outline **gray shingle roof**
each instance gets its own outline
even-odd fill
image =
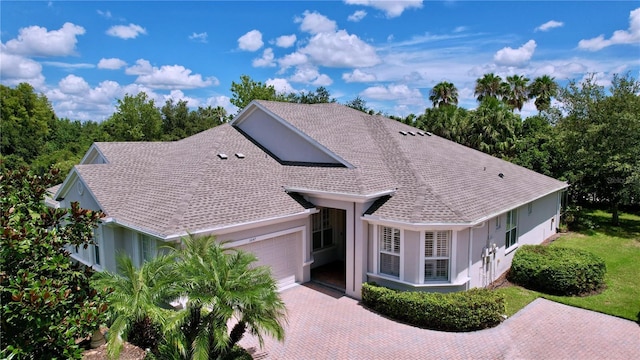
[[[419,223],[468,223],[511,208],[565,187],[564,183],[438,137],[402,135],[398,131],[417,131],[407,125],[379,116],[373,116],[336,104],[317,104],[311,105],[256,101],[258,105],[273,113],[351,164],[354,168],[287,166],[277,162],[231,125],[225,124],[176,142],[136,143],[97,143],[98,150],[108,159],[108,164],[77,165],[77,172],[88,185],[108,216],[161,236],[244,223],[300,213],[307,207],[283,190],[289,188],[366,195],[397,189],[394,195],[378,207],[372,214],[383,219]],[[245,159],[235,158],[234,153],[244,153]],[[218,157],[219,152],[228,154],[225,161]]]

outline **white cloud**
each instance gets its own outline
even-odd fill
[[[454,33],[458,33],[463,32],[467,30],[467,27],[463,26],[460,26],[456,27],[453,31]]]
[[[317,86],[327,86],[332,85],[333,81],[328,75],[324,74],[320,74],[316,66],[301,66],[296,69],[295,75],[291,76],[289,80],[293,82],[303,83],[310,84]]]
[[[58,86],[61,91],[66,94],[76,94],[83,93],[87,92],[90,88],[89,84],[81,77],[71,74],[64,78],[59,81]]]
[[[348,34],[344,29],[333,33],[318,33],[311,38],[307,46],[300,50],[301,53],[308,55],[311,60],[316,64],[331,67],[366,67],[378,64],[380,60],[377,55],[374,47],[364,42],[355,35]]]
[[[45,27],[33,26],[20,29],[17,39],[10,39],[2,49],[14,54],[29,56],[66,56],[74,54],[74,52],[77,41],[76,37],[85,33],[85,29],[83,27],[67,22],[58,30],[54,30],[48,31]]]
[[[274,59],[274,55],[273,50],[272,48],[266,48],[263,52],[263,54],[261,58],[257,58],[252,61],[253,68],[254,67],[272,67],[276,66]]]
[[[259,49],[263,46],[262,35],[260,31],[256,30],[252,30],[241,36],[238,40],[238,46],[241,50],[250,51],[255,51]]]
[[[151,65],[149,61],[144,59],[138,59],[135,65],[129,67],[125,70],[125,74],[130,75],[137,75],[136,83],[147,86],[153,89],[185,89],[200,88],[208,86],[217,86],[220,82],[214,77],[210,77],[203,79],[200,74],[191,74],[192,71],[180,65],[164,65],[159,68]]]
[[[534,31],[548,31],[554,28],[561,27],[565,24],[563,22],[559,22],[554,20],[551,20],[537,27]]]
[[[97,10],[97,13],[101,16],[107,19],[113,18],[112,17],[112,15],[110,11],[105,11]]]
[[[111,36],[112,36],[127,40],[128,39],[133,39],[137,37],[142,34],[147,34],[146,29],[138,25],[132,23],[128,25],[115,25],[108,29],[106,33]]]
[[[358,22],[362,20],[367,14],[367,12],[363,10],[357,10],[352,14],[348,16],[347,20],[353,22]]]
[[[297,92],[290,84],[286,79],[278,78],[272,79],[270,78],[264,83],[269,86],[273,86],[277,93],[283,93],[287,94],[291,92]]]
[[[364,72],[356,68],[353,72],[349,73],[344,73],[342,74],[342,78],[345,82],[349,83],[354,82],[369,82],[376,81],[376,77],[375,74],[369,73]]]
[[[278,59],[278,63],[283,70],[293,66],[296,66],[306,64],[309,60],[307,56],[299,52],[295,52],[285,56],[282,58]]]
[[[45,78],[42,74],[42,65],[35,61],[18,55],[10,54],[0,50],[0,78],[2,82],[11,85],[16,85],[22,82],[26,82],[37,88],[43,86]]]
[[[49,61],[42,61],[41,64],[43,65],[56,67],[64,69],[68,71],[74,70],[77,69],[90,69],[95,68],[95,64],[83,63],[69,63],[65,62]]]
[[[406,9],[415,8],[422,8],[423,0],[413,0],[391,1],[369,0],[345,0],[345,4],[355,5],[370,6],[377,9],[384,11],[387,17],[391,18],[400,16]]]
[[[125,74],[130,75],[140,75],[149,74],[153,72],[153,68],[149,61],[144,59],[138,59],[135,65],[129,67],[125,70]]]
[[[210,97],[205,100],[206,106],[210,106],[214,107],[221,106],[226,110],[228,114],[233,114],[237,113],[238,109],[235,105],[231,104],[229,97],[222,95]]]
[[[581,49],[592,51],[597,51],[609,46],[621,44],[640,44],[640,8],[631,11],[629,17],[629,26],[628,30],[618,30],[614,32],[610,39],[606,39],[603,34],[593,38],[580,40],[577,46]]]
[[[126,62],[118,58],[102,58],[98,63],[97,68],[102,69],[116,70],[126,66]]]
[[[190,97],[186,96],[181,90],[172,90],[170,93],[162,96],[164,100],[163,103],[164,103],[168,100],[173,100],[175,104],[176,103],[180,101],[185,101],[187,102],[187,106],[196,108],[201,105],[201,104],[200,100]]]
[[[284,48],[286,48],[290,47],[294,45],[297,38],[295,34],[291,34],[293,35],[285,35],[281,36],[276,39],[276,46]]]
[[[208,37],[208,36],[207,32],[199,33],[195,33],[195,32],[188,36],[188,38],[191,40],[196,42],[207,43]]]
[[[330,32],[335,32],[337,28],[336,22],[317,12],[313,12],[305,11],[302,18],[296,18],[294,22],[302,24],[300,26],[301,31],[307,32],[311,34],[314,34]]]
[[[494,56],[494,60],[496,64],[504,66],[521,66],[526,64],[532,57],[537,45],[534,40],[529,40],[529,41],[520,47],[521,48],[514,49],[510,47],[506,47],[496,52]]]
[[[387,86],[379,86],[369,87],[359,94],[363,96],[377,100],[399,100],[405,103],[409,103],[419,101],[419,102],[423,101],[422,95],[418,89],[411,89],[406,85],[402,84],[398,85],[391,84]]]

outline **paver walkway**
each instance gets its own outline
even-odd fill
[[[640,359],[640,326],[634,322],[541,299],[536,300],[495,328],[469,333],[450,333],[421,329],[392,321],[366,309],[355,300],[326,290],[313,290],[319,286],[306,284],[283,291],[281,295],[288,308],[288,322],[285,343],[280,343],[266,337],[264,347],[260,350],[256,338],[246,335],[241,344],[257,359],[493,359]]]

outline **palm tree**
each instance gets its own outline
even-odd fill
[[[271,276],[269,268],[251,266],[257,260],[254,255],[232,249],[226,249],[212,237],[195,238],[189,237],[183,239],[183,249],[176,252],[175,277],[180,277],[181,294],[188,296],[187,308],[176,315],[166,329],[169,339],[169,343],[182,359],[204,359],[215,358],[228,352],[242,337],[246,330],[257,336],[262,345],[264,335],[272,336],[279,340],[284,340],[285,307],[277,292],[276,284]],[[236,324],[229,333],[227,325],[235,320]]]
[[[437,84],[432,88],[430,93],[429,100],[433,102],[433,107],[439,107],[443,105],[458,105],[458,91],[454,84],[449,82],[444,81]]]
[[[476,96],[478,101],[481,102],[486,98],[489,97],[497,99],[501,99],[504,90],[502,79],[501,77],[492,73],[488,73],[490,74],[485,74],[481,79],[477,79],[475,88],[474,93]]]
[[[551,104],[551,98],[556,96],[558,92],[558,85],[555,81],[554,78],[547,75],[543,75],[545,76],[535,78],[529,87],[529,99],[535,99],[534,103],[538,111],[541,112],[548,109]]]
[[[503,99],[508,106],[513,112],[516,108],[520,111],[526,101],[529,97],[528,87],[529,79],[521,75],[514,75],[506,77],[507,91]]]
[[[144,348],[157,346],[157,343],[148,343],[158,339],[145,339],[133,340],[136,336],[136,329],[147,326],[147,330],[153,331],[158,329],[170,315],[170,311],[160,306],[171,291],[172,284],[165,275],[172,262],[165,256],[159,257],[150,262],[145,262],[138,270],[129,257],[124,255],[119,255],[117,259],[118,265],[118,273],[102,272],[95,274],[93,278],[95,288],[109,290],[107,297],[111,319],[107,349],[110,358],[117,358],[123,346],[124,339]]]

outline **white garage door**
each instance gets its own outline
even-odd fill
[[[237,247],[238,249],[255,254],[258,259],[256,265],[262,266],[263,265],[270,266],[272,275],[277,282],[280,289],[294,284],[296,280],[296,274],[301,263],[302,252],[301,250],[302,232],[297,232],[255,242]]]

